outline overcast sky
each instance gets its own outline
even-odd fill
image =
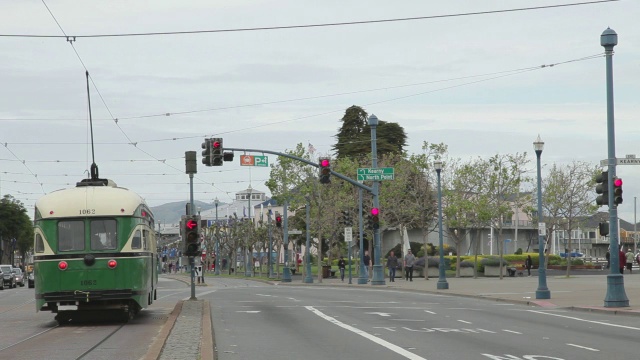
[[[23,201],[31,211],[36,200],[45,193],[71,186],[84,177],[91,162],[84,63],[96,86],[90,85],[96,156],[101,175],[141,194],[152,206],[189,199],[188,176],[184,174],[184,151],[197,150],[199,171],[195,179],[195,199],[210,202],[216,197],[225,202],[249,185],[264,192],[269,168],[239,167],[239,157],[221,167],[204,167],[199,160],[203,137],[222,136],[226,147],[284,150],[311,143],[320,154],[330,152],[345,109],[355,103],[383,120],[397,122],[407,131],[409,153],[420,153],[422,142],[447,143],[451,156],[466,159],[503,153],[527,152],[536,166],[532,143],[539,133],[546,145],[542,157],[545,166],[579,160],[596,164],[607,157],[605,57],[568,62],[604,53],[599,36],[609,26],[620,35],[614,58],[614,72],[617,157],[640,153],[637,143],[640,137],[638,87],[640,79],[640,1],[624,1],[491,14],[341,26],[157,36],[78,38],[71,45],[63,38],[0,37],[0,190]],[[46,0],[48,6],[67,36],[251,28],[432,16],[564,4],[579,2],[568,0],[328,1],[215,1],[211,0],[97,1]],[[63,35],[61,30],[41,0],[0,1],[0,35],[18,34]],[[618,208],[622,218],[633,222],[633,197],[640,193],[640,166],[618,166],[618,174],[625,182],[625,203]]]

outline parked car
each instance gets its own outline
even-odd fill
[[[21,286],[22,287],[26,286],[25,285],[25,278],[24,274],[20,268],[14,268],[13,270],[15,274],[15,276],[16,284]]]
[[[583,257],[584,255],[583,253],[575,252],[571,252],[569,256],[572,257]],[[560,257],[565,258],[567,257],[567,253],[560,253]]]
[[[33,271],[29,273],[28,278],[28,288],[34,288],[34,283],[35,275],[34,271]]]
[[[12,265],[0,265],[0,270],[2,271],[2,275],[3,281],[4,286],[8,286],[10,288],[14,288],[17,286],[16,283],[15,272],[14,274]]]

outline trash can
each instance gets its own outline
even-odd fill
[[[325,278],[329,278],[331,275],[331,266],[329,265],[323,265],[322,268],[322,277]]]

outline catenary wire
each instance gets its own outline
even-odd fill
[[[361,25],[370,24],[425,20],[470,16],[495,14],[528,11],[578,6],[598,4],[603,3],[616,2],[621,0],[597,0],[595,1],[589,1],[573,3],[558,4],[506,9],[436,15],[412,17],[369,20],[339,22],[310,24],[292,25],[261,27],[222,29],[182,31],[148,32],[144,33],[91,34],[85,35],[49,35],[27,34],[0,34],[0,37],[44,38],[64,38],[71,42],[77,39],[117,37],[152,36],[181,35],[213,33],[223,33],[238,32],[259,31],[282,30],[312,28]]]

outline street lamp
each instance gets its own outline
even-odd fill
[[[274,278],[273,270],[272,257],[272,233],[271,222],[272,206],[270,202],[268,205],[268,211],[267,215],[268,219],[268,235],[269,239],[268,270],[268,277],[270,278]]]
[[[303,281],[305,283],[313,283],[313,279],[311,273],[310,250],[310,196],[305,194],[306,205],[305,203],[306,211],[306,233],[305,256],[305,277]]]
[[[437,175],[438,201],[438,212],[439,234],[439,279],[437,283],[437,289],[448,289],[449,285],[446,279],[444,264],[443,232],[442,217],[442,202],[441,179],[442,161],[437,159],[434,163]],[[428,261],[425,248],[425,267],[429,266],[428,265]]]
[[[539,256],[538,275],[539,273],[538,282],[538,287],[536,291],[536,299],[550,299],[550,291],[547,286],[546,281],[546,273],[545,264],[544,247],[546,227],[543,221],[541,179],[541,154],[544,147],[544,143],[538,134],[537,139],[533,142],[534,148],[537,158],[537,181],[538,203],[538,220],[539,234],[538,238]]]
[[[250,250],[251,231],[252,229],[253,223],[251,215],[251,206],[252,188],[249,184],[248,205],[248,213],[249,227],[247,231],[246,244],[246,254],[245,277],[252,277],[252,265],[253,267],[252,254]]]
[[[218,209],[219,201],[217,197],[216,197],[214,201],[215,206],[216,226],[216,231],[215,252],[215,275],[220,275],[220,253],[219,249],[220,245],[219,240],[220,234],[219,230],[218,215]]]

